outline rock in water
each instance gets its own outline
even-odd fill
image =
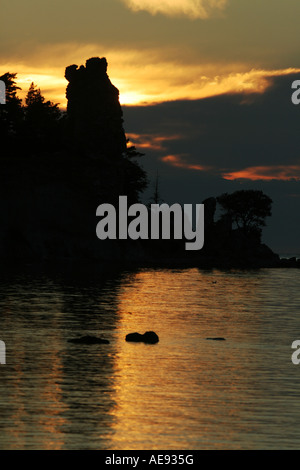
[[[69,339],[68,342],[69,342],[77,344],[84,344],[88,345],[97,344],[109,344],[109,341],[105,339],[94,337],[95,336],[91,336],[87,335],[89,336],[85,336],[73,339]]]
[[[126,335],[126,341],[131,342],[142,342],[143,338],[143,335],[140,334],[136,332],[135,333],[131,333]]]
[[[129,342],[142,342],[148,344],[155,344],[159,342],[159,338],[157,334],[152,331],[148,331],[143,334],[137,333],[138,332],[127,334],[125,339]]]
[[[225,341],[225,338],[221,337],[216,337],[214,338],[206,338],[206,340],[223,341]]]
[[[146,343],[150,344],[154,344],[158,342],[159,342],[159,338],[157,334],[156,333],[152,331],[147,331],[149,332],[145,332],[143,336],[143,341]]]

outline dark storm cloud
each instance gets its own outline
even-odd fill
[[[125,107],[125,125],[127,132],[136,134],[136,144],[143,142],[143,135],[152,135],[153,139],[160,140],[161,147],[156,151],[157,159],[172,155],[178,155],[187,165],[207,167],[221,175],[225,172],[237,171],[250,167],[282,165],[296,165],[300,163],[299,156],[299,141],[300,107],[293,105],[291,101],[292,90],[290,84],[300,76],[295,74],[272,78],[272,84],[264,94],[243,94],[225,95],[194,101],[178,101],[147,107]],[[148,142],[150,149],[152,142]]]
[[[292,104],[292,82],[300,77],[294,74],[272,78],[270,87],[263,94],[243,94],[225,95],[194,101],[179,101],[144,107],[124,107],[124,126],[133,143],[147,155],[141,159],[153,182],[158,171],[162,196],[168,202],[198,202],[207,197],[244,188],[261,189],[274,199],[273,216],[268,223],[269,227],[266,231],[267,242],[277,249],[299,249],[300,231],[300,181],[296,180],[300,178],[300,107]],[[248,178],[226,179],[226,174],[248,170]],[[251,181],[249,169],[254,170],[254,176]],[[147,145],[143,145],[147,135]],[[147,195],[151,193],[151,185]]]

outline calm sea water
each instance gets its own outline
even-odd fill
[[[144,270],[113,273],[96,271],[91,268],[74,267],[61,273],[27,269],[20,272],[1,272],[0,277],[0,310],[1,320],[0,339],[6,342],[6,365],[0,365],[0,449],[72,449],[141,450],[170,449],[174,450],[221,449],[295,449],[300,447],[300,367],[291,363],[291,343],[300,337],[300,271],[295,269],[267,269],[247,271],[229,270]],[[161,341],[155,345],[126,343],[126,333],[137,331],[142,333],[148,330],[156,331]],[[111,344],[87,346],[71,344],[67,340],[84,334],[93,334],[107,338]],[[227,341],[208,341],[206,337],[224,337]]]

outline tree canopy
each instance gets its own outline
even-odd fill
[[[259,190],[240,190],[231,194],[225,193],[218,197],[217,201],[220,205],[225,215],[230,218],[237,228],[243,230],[246,234],[252,231],[261,232],[261,227],[265,226],[265,218],[272,215],[271,209],[272,207],[272,199]]]
[[[6,103],[1,105],[0,106],[0,130],[1,144],[7,146],[12,139],[19,131],[23,116],[22,104],[22,100],[17,96],[17,91],[21,89],[16,84],[16,73],[6,72],[8,73],[3,74],[0,78],[5,84],[6,88]]]
[[[10,103],[14,102],[17,105],[21,106],[21,102],[22,100],[17,97],[17,90],[18,90],[22,89],[16,85],[16,78],[17,74],[8,72],[0,76],[0,80],[1,80],[5,83],[6,87],[6,103]]]
[[[24,123],[25,133],[24,138],[35,152],[40,148],[45,147],[49,149],[58,149],[61,143],[60,136],[59,121],[62,115],[57,104],[50,101],[46,101],[39,88],[32,82],[25,98],[24,117]]]

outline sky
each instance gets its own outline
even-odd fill
[[[149,174],[150,186],[144,198],[148,197],[157,174],[162,198],[165,202],[200,203],[204,198],[241,189],[261,189],[273,199],[273,216],[267,220],[267,226],[264,230],[264,241],[276,252],[300,252],[300,160],[299,151],[300,107],[291,102],[293,80],[300,79],[299,28],[300,0],[87,0],[83,2],[78,0],[1,0],[0,9],[1,22],[0,39],[0,75],[8,71],[17,73],[18,84],[23,88],[20,94],[23,98],[32,81],[38,85],[46,98],[66,106],[65,90],[67,83],[64,77],[65,67],[72,64],[84,64],[89,57],[107,57],[109,78],[119,90],[124,114],[124,128],[131,142],[146,155],[140,161]]]

